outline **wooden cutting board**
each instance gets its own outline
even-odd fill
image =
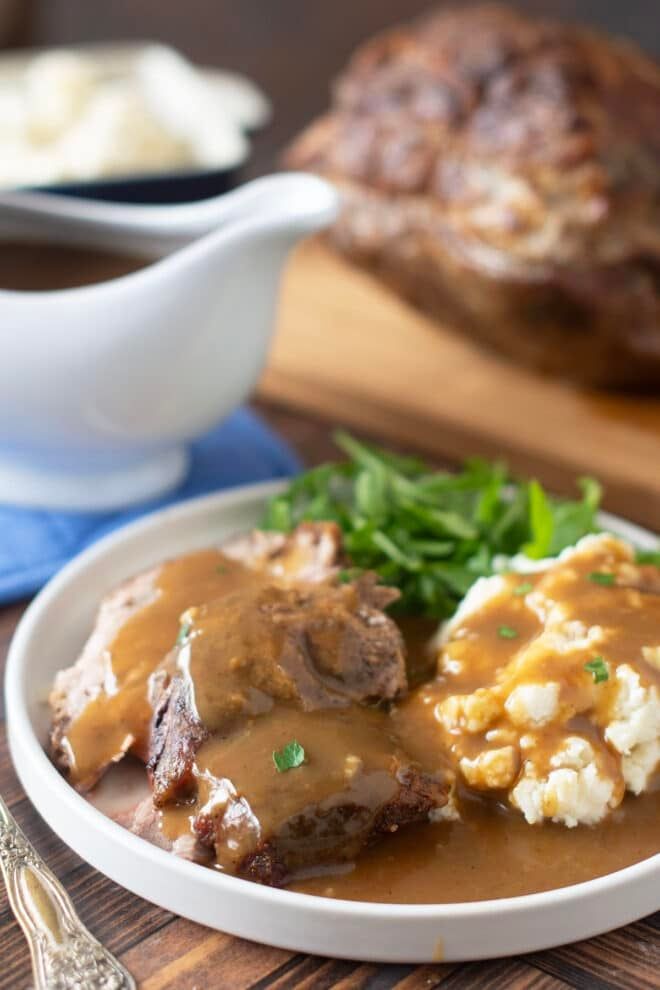
[[[356,429],[389,436],[418,450],[459,460],[473,454],[505,458],[513,470],[536,476],[556,491],[570,491],[575,477],[590,473],[606,484],[606,506],[660,532],[660,398],[632,398],[594,393],[541,377],[486,352],[420,314],[370,276],[347,264],[318,241],[304,244],[294,255],[285,277],[278,329],[268,368],[258,388],[262,397],[282,401]]]

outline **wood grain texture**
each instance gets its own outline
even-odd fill
[[[579,475],[592,474],[605,484],[608,507],[660,531],[660,473],[656,464],[660,443],[660,400],[596,394],[530,372],[473,345],[468,339],[424,317],[371,276],[346,263],[319,241],[303,245],[290,262],[282,294],[279,325],[268,368],[261,382],[260,393],[316,414],[333,415],[339,409],[346,425],[380,431],[423,450],[458,459],[475,454],[506,459],[515,470],[536,476],[557,491],[569,491]]]
[[[128,893],[89,867],[56,838],[38,817],[19,786],[7,753],[3,701],[0,695],[0,787],[22,827],[69,890],[84,921],[130,967],[144,990],[290,990],[300,988],[343,990],[479,990],[557,990],[568,987],[590,990],[658,987],[660,914],[616,933],[575,946],[523,958],[457,966],[376,966],[307,957],[250,943],[213,932],[161,910]],[[254,153],[244,175],[258,175],[274,167],[282,145],[327,104],[328,85],[356,43],[378,29],[421,12],[430,0],[353,0],[345,6],[300,0],[186,0],[111,0],[24,0],[24,27],[20,43],[67,44],[94,40],[155,38],[176,45],[198,61],[246,71],[270,93],[276,111],[272,126],[256,138]],[[660,5],[644,0],[552,0],[553,13],[589,21],[632,37],[660,55]],[[279,405],[260,406],[260,410],[297,447],[306,463],[318,463],[332,454],[331,426],[348,421],[350,411],[340,402],[325,410],[326,420]],[[0,887],[0,990],[25,990],[32,983],[27,952],[20,929],[9,913],[4,891]],[[401,436],[395,414],[373,419],[369,433],[376,439],[420,447],[418,440]],[[0,609],[0,673],[3,668],[7,645],[24,606]],[[550,8],[549,0],[526,0],[519,5],[537,11]],[[448,450],[448,458],[459,456],[464,450]]]

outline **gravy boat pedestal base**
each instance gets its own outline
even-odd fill
[[[79,511],[109,511],[154,498],[176,487],[186,476],[190,461],[188,450],[182,445],[152,454],[133,463],[76,472],[69,467],[59,470],[55,467],[34,466],[14,460],[0,453],[0,503],[8,503],[30,508]]]

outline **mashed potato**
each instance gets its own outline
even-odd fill
[[[0,187],[46,185],[61,182],[75,182],[190,169],[231,169],[244,161],[249,150],[246,132],[263,123],[269,114],[268,102],[250,81],[232,73],[201,73],[174,51],[158,44],[141,47],[125,57],[56,49],[27,60],[23,69],[0,77]]]
[[[585,538],[554,561],[544,561],[540,568],[522,560],[516,563],[525,573],[512,573],[478,581],[442,633],[439,650],[440,675],[434,699],[434,716],[466,787],[479,791],[492,791],[522,813],[531,825],[548,819],[570,826],[597,823],[621,802],[626,790],[638,795],[649,788],[660,764],[660,570],[636,564],[632,547],[620,539],[604,534]]]

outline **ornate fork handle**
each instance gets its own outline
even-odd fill
[[[136,984],[126,969],[94,938],[77,917],[72,902],[55,876],[37,853],[11,815],[4,802],[0,797],[0,867],[6,883],[10,905],[26,936],[30,950],[36,990],[135,990]]]

